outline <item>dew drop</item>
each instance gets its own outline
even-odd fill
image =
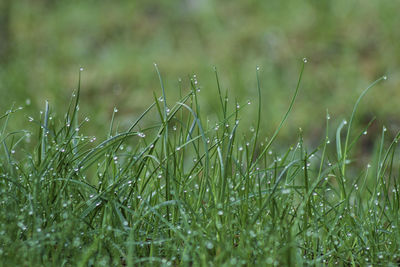
[[[303,62],[306,63],[308,62],[307,58],[303,58]]]
[[[212,242],[207,242],[206,245],[207,249],[213,249],[214,246]]]

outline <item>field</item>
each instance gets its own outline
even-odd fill
[[[272,2],[198,1],[122,1],[117,5],[111,1],[22,1],[0,2],[1,34],[0,57],[4,63],[0,70],[0,141],[0,266],[232,266],[398,266],[400,259],[399,211],[400,207],[398,142],[400,138],[397,99],[399,60],[397,3],[389,1],[350,3],[346,1]]]

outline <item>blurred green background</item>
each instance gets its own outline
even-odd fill
[[[323,0],[300,1],[296,0],[279,1],[187,0],[133,1],[17,0],[1,0],[0,5],[0,49],[1,65],[0,72],[1,112],[6,111],[14,101],[17,106],[29,104],[23,112],[27,115],[37,115],[39,108],[44,108],[44,100],[48,99],[57,113],[65,111],[72,92],[76,88],[79,67],[84,67],[83,77],[81,111],[91,118],[91,132],[107,129],[114,105],[121,111],[117,114],[122,124],[133,120],[152,102],[154,92],[161,93],[153,62],[157,63],[163,75],[168,96],[175,100],[179,94],[178,79],[182,78],[185,91],[189,88],[188,77],[196,73],[202,89],[200,95],[204,103],[202,110],[212,115],[219,109],[213,65],[218,68],[223,89],[228,90],[234,106],[235,99],[244,104],[249,99],[254,103],[257,97],[255,67],[260,65],[263,94],[263,130],[270,132],[285,112],[296,84],[303,57],[308,58],[300,95],[283,135],[293,137],[299,126],[305,130],[305,135],[319,140],[324,133],[325,113],[328,108],[332,118],[337,121],[349,117],[354,102],[364,87],[386,73],[388,80],[378,85],[362,103],[359,115],[360,122],[365,123],[373,116],[377,116],[376,130],[385,123],[391,132],[397,130],[400,121],[398,115],[400,51],[400,1],[386,0],[373,1]],[[255,122],[256,105],[249,105],[244,117],[249,125]]]

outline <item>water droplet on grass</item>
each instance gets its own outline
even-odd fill
[[[289,194],[291,190],[289,189],[284,189],[283,191],[282,189],[282,194]]]
[[[308,59],[307,58],[303,58],[303,62],[306,63],[308,62]]]

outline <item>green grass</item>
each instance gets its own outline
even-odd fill
[[[158,79],[154,79],[152,62],[157,61],[163,72],[166,88],[176,88],[179,76],[185,81],[188,74],[197,74],[202,87],[202,100],[207,99],[201,110],[210,115],[218,108],[219,100],[215,95],[215,81],[210,66],[215,65],[219,67],[222,88],[243,101],[256,99],[257,94],[253,70],[256,65],[263,66],[263,98],[276,100],[262,106],[262,112],[266,113],[269,129],[278,124],[284,112],[298,72],[296,62],[304,56],[309,57],[308,71],[314,75],[305,76],[302,84],[304,89],[297,99],[296,112],[291,113],[288,123],[280,133],[280,142],[289,145],[299,124],[304,128],[306,136],[316,144],[323,133],[324,116],[319,113],[327,108],[334,118],[352,109],[353,101],[361,93],[355,89],[364,88],[377,77],[387,73],[392,79],[380,86],[382,90],[373,90],[359,110],[359,118],[354,125],[355,130],[375,116],[380,123],[400,125],[397,102],[390,100],[400,97],[397,78],[400,71],[399,20],[400,1],[385,0],[360,3],[346,0],[312,0],[308,1],[288,0],[284,1],[174,0],[154,1],[120,0],[117,5],[113,1],[39,0],[1,0],[0,5],[0,60],[2,64],[0,70],[0,102],[1,112],[8,108],[11,100],[20,103],[31,102],[24,112],[32,114],[44,106],[43,100],[47,98],[53,107],[63,107],[76,83],[76,69],[83,65],[87,71],[83,81],[81,112],[90,115],[91,123],[86,127],[94,132],[106,132],[113,106],[119,107],[118,121],[126,125],[152,102],[152,92],[158,88]],[[258,110],[255,104],[246,109],[246,115],[256,117]],[[167,98],[178,99],[178,90],[167,90]],[[13,118],[13,125],[18,123],[23,127],[22,115]],[[242,128],[249,128],[252,124],[241,121]],[[3,43],[10,47],[2,52]],[[371,128],[371,136],[378,132]],[[1,8],[8,3],[9,10]]]
[[[43,266],[139,266],[146,265],[175,266],[223,266],[253,265],[257,266],[346,265],[397,265],[400,260],[398,162],[397,145],[399,134],[392,140],[386,140],[387,130],[383,129],[369,164],[364,166],[352,152],[365,131],[353,132],[352,125],[357,119],[356,112],[361,99],[370,88],[385,78],[378,79],[361,94],[347,123],[341,123],[333,135],[330,130],[330,116],[326,116],[326,133],[319,146],[310,148],[305,144],[302,130],[291,135],[297,141],[285,150],[275,145],[291,111],[300,89],[305,62],[301,66],[299,78],[287,111],[271,136],[265,136],[260,126],[269,116],[262,112],[262,105],[269,105],[264,99],[257,67],[258,95],[258,115],[255,129],[241,129],[241,122],[249,119],[246,113],[247,101],[233,101],[221,88],[216,70],[217,84],[215,95],[219,102],[218,119],[206,117],[199,102],[200,92],[196,76],[190,78],[190,91],[179,88],[181,96],[178,102],[167,98],[161,76],[156,65],[162,89],[161,97],[154,95],[154,102],[126,130],[118,126],[118,111],[114,110],[108,133],[103,134],[105,138],[86,136],[82,133],[89,121],[79,113],[80,83],[72,98],[65,116],[56,116],[48,102],[39,116],[25,118],[30,124],[20,131],[7,130],[15,117],[24,116],[19,108],[13,108],[1,117],[0,214],[0,256],[3,265]]]

